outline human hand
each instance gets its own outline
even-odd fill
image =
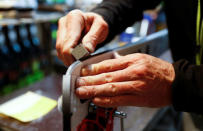
[[[171,104],[171,85],[174,79],[175,75],[174,69],[172,64],[155,57],[144,54],[137,53],[124,56],[118,58],[106,60],[99,63],[86,66],[81,71],[82,77],[77,78],[77,85],[76,94],[79,98],[84,99],[91,99],[96,105],[106,107],[129,106],[152,107],[161,107],[166,106]]]
[[[101,16],[95,13],[85,13],[79,10],[73,10],[65,16],[61,18],[60,19],[58,24],[57,39],[56,44],[57,54],[58,56],[67,66],[74,62],[74,59],[71,53],[74,47],[80,42],[82,42],[83,46],[90,52],[94,52],[96,45],[104,41],[106,38],[108,34],[108,26],[107,24]]]

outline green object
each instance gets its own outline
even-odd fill
[[[5,86],[4,87],[2,90],[2,94],[5,95],[6,95],[14,91],[17,87],[17,86],[13,84],[9,84]]]
[[[51,33],[52,38],[56,39],[57,35],[57,31],[55,30],[54,29]]]
[[[33,75],[33,78],[34,82],[40,80],[44,77],[44,73],[43,72],[39,70],[40,71],[36,71]]]
[[[32,67],[33,73],[28,75],[25,77],[19,79],[18,83],[14,84],[9,84],[1,88],[0,92],[0,96],[2,95],[6,95],[11,93],[15,90],[18,89],[23,88],[40,80],[43,78],[44,78],[44,72],[39,69],[39,63],[38,61],[34,61],[32,65]]]
[[[29,85],[33,83],[34,81],[32,77],[32,75],[27,75],[26,78],[26,83]]]
[[[34,72],[40,69],[40,65],[39,61],[35,60],[34,60],[32,64],[32,71]]]
[[[25,78],[21,78],[18,83],[18,88],[22,88],[26,86],[27,84],[27,82]]]
[[[32,74],[27,76],[26,79],[26,83],[29,85],[37,81],[42,79],[44,77],[44,73],[42,71],[38,70],[39,71],[36,71]]]
[[[202,39],[203,35],[203,21],[201,19],[201,5],[200,0],[198,0],[197,14],[196,29],[196,43],[198,47],[199,45],[200,49],[198,53],[197,51],[196,58],[196,64],[198,65],[202,64],[201,63],[203,48],[203,37]]]
[[[63,0],[56,0],[56,3],[59,4],[65,3],[65,1]]]
[[[59,19],[56,19],[49,21],[53,24],[57,24],[58,20]]]

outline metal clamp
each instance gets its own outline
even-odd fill
[[[120,118],[120,122],[121,128],[120,127],[121,131],[124,131],[124,119],[127,118],[127,114],[122,111],[115,111],[113,115],[115,117],[116,117]],[[89,105],[89,111],[93,112],[93,111],[97,109],[97,106],[93,103],[91,102]]]

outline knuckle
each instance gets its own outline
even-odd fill
[[[115,84],[111,83],[108,84],[108,85],[111,90],[111,93],[116,94],[117,92]]]
[[[91,44],[96,45],[94,44],[98,43],[99,38],[97,37],[100,37],[96,34],[92,34],[88,36],[88,39],[83,40],[83,43],[89,43],[91,40]]]
[[[144,66],[140,67],[140,68],[136,70],[136,74],[141,77],[145,77],[147,73],[147,68]]]
[[[98,94],[98,92],[95,86],[94,85],[90,91],[91,95],[93,96],[97,96]]]
[[[98,35],[94,34],[93,34],[90,36],[94,42],[95,41],[98,39]]]
[[[77,9],[74,10],[69,13],[68,13],[67,17],[71,17],[77,15],[81,15],[82,17],[82,11],[81,11]]]
[[[87,69],[91,71],[94,71],[96,74],[99,73],[100,69],[98,65],[99,64],[91,64],[93,65],[89,65]]]
[[[136,56],[140,59],[145,59],[146,58],[144,54],[140,53],[136,53]]]
[[[108,105],[112,105],[113,104],[113,100],[111,98],[107,98],[106,101],[106,102]]]
[[[72,44],[73,44],[77,42],[77,40],[79,40],[81,36],[80,34],[70,34],[69,39],[71,40],[68,40],[72,42]]]
[[[144,65],[140,65],[142,66],[136,67],[133,69],[132,69],[130,74],[134,74],[132,76],[132,78],[136,77],[134,78],[138,77],[136,76],[143,77],[147,74],[147,70],[148,70],[146,66]]]
[[[58,26],[62,25],[63,24],[64,24],[66,17],[67,16],[65,16],[61,17],[58,21]]]
[[[105,82],[108,83],[112,82],[113,79],[111,74],[105,74],[104,78],[105,76]]]
[[[60,43],[57,42],[56,45],[56,50],[59,52],[61,48]]]
[[[141,72],[147,72],[148,68],[147,65],[142,65],[140,69]]]
[[[65,48],[63,49],[62,50],[62,54],[65,55],[70,55],[70,53],[69,48]]]

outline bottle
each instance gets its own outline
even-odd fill
[[[29,83],[32,83],[38,80],[39,80],[44,77],[44,74],[42,70],[41,70],[46,62],[46,59],[43,51],[41,47],[40,46],[40,41],[38,35],[38,29],[36,25],[37,24],[27,24],[26,26],[28,33],[28,38],[31,42],[31,44],[34,49],[34,54],[31,65],[32,70],[33,74],[33,76],[29,78]]]
[[[28,38],[28,33],[26,28],[25,25],[18,25],[20,26],[16,26],[16,29],[15,27],[17,34],[18,42],[20,45],[20,46],[22,49],[23,54],[25,59],[30,59],[32,56],[34,52],[34,48],[33,50],[32,47],[30,40]]]
[[[16,84],[18,81],[19,76],[20,72],[20,65],[19,67],[21,59],[23,59],[24,56],[23,55],[21,51],[21,48],[17,40],[17,34],[15,30],[13,25],[9,25],[9,26],[3,28],[4,33],[6,42],[5,41],[7,48],[8,46],[9,51],[9,55],[11,59],[9,61],[9,73],[8,71],[9,84],[12,84],[13,86],[9,88],[13,88],[12,91],[14,88],[18,88],[16,86]]]
[[[56,42],[57,32],[58,26],[57,25],[57,21],[52,21],[51,24],[50,29],[51,27],[51,31],[52,43],[52,48],[54,49],[56,46]]]
[[[26,27],[28,35],[28,38],[31,43],[31,45],[34,50],[34,57],[36,57],[40,56],[40,55],[42,52],[40,45],[40,41],[38,37],[38,30],[36,25],[34,24],[27,24]]]
[[[31,66],[30,66],[31,64],[34,52],[34,49],[32,48],[30,40],[28,38],[28,33],[26,28],[25,25],[18,25],[20,26],[16,26],[15,29],[17,33],[18,43],[19,43],[22,50],[23,51],[21,51],[24,57],[21,59],[20,66],[20,78],[18,82],[18,88],[20,88],[24,87],[29,84],[25,81],[26,77],[32,73]]]
[[[0,58],[1,62],[0,67],[0,89],[1,91],[3,87],[7,84],[8,84],[8,80],[7,75],[9,64],[10,57],[9,56],[9,51],[6,45],[5,44],[5,35],[3,34],[2,27],[0,27]]]
[[[143,19],[141,22],[140,32],[140,36],[142,37],[147,36],[147,35],[152,33],[155,32],[155,24],[153,18],[148,14],[144,14]]]
[[[120,46],[127,44],[125,43],[130,43],[131,42],[133,37],[135,34],[134,35],[135,31],[135,29],[133,27],[130,27],[126,28],[126,29],[122,34],[121,32],[120,39]]]

